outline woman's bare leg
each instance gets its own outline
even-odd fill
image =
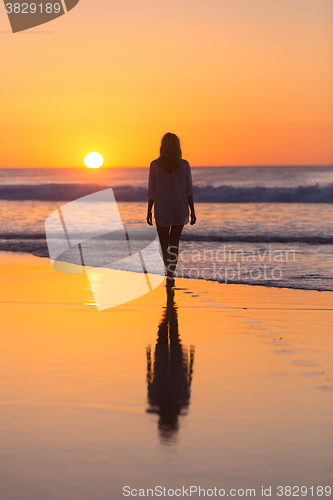
[[[178,260],[179,246],[180,237],[184,226],[182,225],[172,225],[171,228],[169,238],[169,264],[167,268],[168,272],[167,276],[173,278],[174,274],[177,264]]]
[[[167,271],[167,276],[172,279],[178,262],[179,244],[180,238],[184,225],[176,225],[165,227],[160,226],[156,223],[157,230],[160,242],[163,258],[164,263]]]
[[[169,238],[170,226],[166,227],[161,226],[156,223],[157,230],[159,238],[164,263],[166,270],[168,270],[169,262],[169,255],[168,251],[169,243]]]

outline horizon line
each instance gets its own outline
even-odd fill
[[[287,168],[294,167],[298,168],[311,167],[326,167],[333,168],[333,163],[331,164],[285,164],[281,165],[277,164],[270,164],[258,165],[254,164],[248,165],[191,165],[191,168],[257,168],[261,167],[266,168]],[[91,169],[83,165],[81,166],[69,166],[27,167],[0,167],[0,170],[19,170],[38,169],[42,170],[51,169],[81,169],[93,171],[99,171],[105,169],[110,169],[149,168],[149,165],[141,166],[103,166],[96,169]]]

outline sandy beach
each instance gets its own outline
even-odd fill
[[[188,382],[189,402],[179,405],[179,416],[162,419],[158,411],[151,411],[147,397],[147,352],[158,360],[157,338],[165,326],[166,292],[162,285],[146,295],[121,306],[97,312],[86,275],[63,274],[54,271],[49,260],[25,254],[2,253],[0,259],[1,293],[1,320],[0,471],[1,497],[5,500],[83,499],[95,500],[123,498],[123,486],[145,490],[159,485],[168,488],[196,487],[224,489],[226,497],[232,489],[255,489],[257,496],[261,496],[261,487],[272,488],[271,498],[278,498],[277,486],[330,486],[333,442],[333,382],[332,293],[210,283],[200,280],[178,279],[174,298],[167,306],[183,353],[192,353],[191,376]],[[191,497],[199,497],[193,488]]]

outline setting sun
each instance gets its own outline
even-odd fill
[[[100,153],[94,152],[90,152],[85,156],[84,161],[85,165],[89,168],[96,169],[101,167],[104,161],[103,157]]]

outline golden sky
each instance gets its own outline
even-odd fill
[[[73,10],[52,22],[22,33],[12,34],[4,6],[0,4],[1,132],[0,167],[51,167],[82,166],[85,153],[98,150],[104,157],[106,166],[147,166],[159,153],[160,139],[165,132],[173,132],[180,136],[184,156],[193,166],[218,165],[333,165],[333,1],[328,0],[152,0],[111,2],[107,0],[82,0]]]

